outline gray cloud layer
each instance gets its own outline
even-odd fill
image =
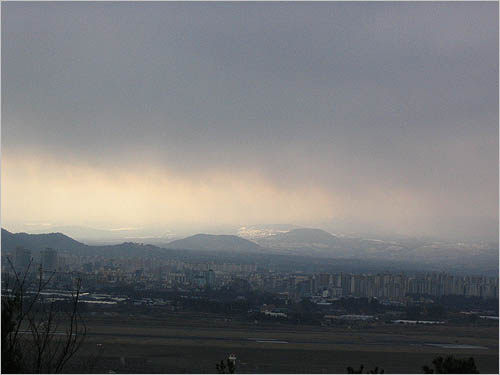
[[[405,3],[2,3],[2,147],[4,157],[30,154],[55,156],[70,162],[83,161],[101,168],[140,162],[171,169],[182,175],[193,176],[207,170],[256,169],[277,186],[313,184],[338,193],[369,197],[373,190],[407,191],[435,208],[419,219],[442,224],[450,234],[463,233],[498,237],[498,3]],[[367,219],[384,221],[383,205]]]

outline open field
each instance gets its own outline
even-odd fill
[[[423,364],[430,364],[434,356],[451,354],[462,357],[473,356],[481,373],[498,373],[498,326],[486,327],[419,326],[381,325],[363,328],[296,326],[281,324],[252,324],[227,320],[213,316],[184,316],[178,313],[167,317],[157,318],[137,316],[92,317],[87,319],[88,335],[85,345],[78,356],[83,360],[88,356],[97,356],[94,372],[143,373],[216,373],[215,363],[227,357],[228,353],[234,352],[237,356],[237,373],[345,373],[347,366],[358,367],[362,364],[369,369],[379,366],[387,373],[419,373]],[[435,344],[444,344],[452,347],[440,347]]]

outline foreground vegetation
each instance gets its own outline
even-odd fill
[[[3,280],[5,284],[1,300],[1,373],[63,373],[68,363],[78,351],[83,344],[86,334],[86,327],[79,310],[79,302],[81,287],[81,281],[76,278],[74,287],[68,291],[70,297],[61,302],[47,299],[44,292],[51,279],[52,274],[43,272],[40,267],[38,279],[31,283],[27,277],[30,266],[25,273],[21,274],[14,271],[14,277],[9,280]]]

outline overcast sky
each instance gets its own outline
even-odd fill
[[[498,239],[498,3],[431,2],[371,3],[173,3],[3,2],[2,11],[2,227],[27,231],[36,226],[77,225],[108,229],[133,228],[144,230],[233,231],[241,225],[281,223],[320,227],[335,233],[371,232],[444,237]]]

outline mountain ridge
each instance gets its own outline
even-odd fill
[[[234,251],[240,252],[249,251],[259,251],[264,250],[261,246],[254,242],[235,235],[216,235],[200,233],[179,240],[175,240],[163,246],[164,248],[169,249],[205,250]]]
[[[7,251],[14,251],[17,246],[21,246],[34,251],[39,251],[48,248],[64,248],[70,250],[78,249],[86,247],[87,245],[76,240],[62,233],[58,232],[39,234],[31,234],[24,232],[14,233],[10,232],[3,228],[1,230],[1,236],[2,252]]]
[[[61,233],[32,234],[24,233],[12,233],[2,228],[1,255],[14,252],[17,245],[31,250],[33,255],[48,247],[53,248],[65,254],[112,257],[130,256],[135,257],[153,256],[189,259],[203,259],[208,262],[215,258],[230,257],[245,262],[251,259],[268,264],[265,259],[278,259],[285,264],[296,264],[300,257],[305,262],[339,262],[350,261],[361,264],[377,263],[382,264],[397,263],[406,264],[405,268],[471,270],[468,272],[481,272],[498,273],[498,246],[476,244],[438,243],[426,241],[386,241],[337,236],[318,229],[302,228],[257,239],[253,242],[233,235],[220,235],[200,234],[173,241],[162,247],[149,244],[126,242],[113,245],[87,245]]]

